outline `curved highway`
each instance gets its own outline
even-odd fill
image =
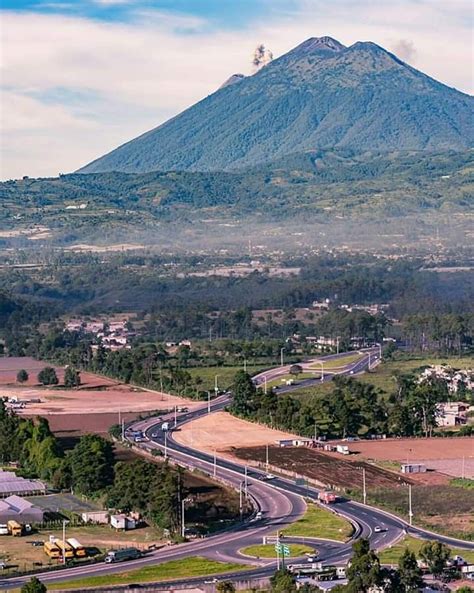
[[[140,559],[116,564],[96,564],[66,569],[57,572],[37,574],[47,584],[91,576],[115,573],[196,555],[205,556],[216,560],[243,564],[243,570],[232,574],[222,575],[222,578],[255,578],[272,574],[276,568],[275,560],[258,560],[244,556],[239,552],[242,548],[262,542],[262,537],[271,535],[295,521],[304,513],[306,506],[305,499],[317,501],[318,489],[299,485],[288,479],[278,476],[268,479],[264,471],[205,453],[177,443],[173,437],[173,433],[161,430],[163,420],[174,425],[174,414],[169,414],[159,418],[152,418],[133,424],[134,429],[143,431],[148,440],[139,446],[145,450],[160,449],[171,462],[193,469],[198,469],[240,491],[244,498],[246,494],[254,509],[262,514],[253,516],[230,529],[202,539],[157,550]],[[332,510],[351,521],[354,526],[353,538],[368,537],[373,549],[381,549],[395,542],[405,533],[428,539],[438,539],[449,545],[474,550],[474,543],[437,535],[415,527],[410,527],[404,520],[378,509],[349,500],[344,500],[332,506]],[[342,543],[306,538],[305,543],[318,549],[320,561],[344,565],[351,556],[351,542]],[[224,394],[213,401],[209,408],[207,403],[192,411],[177,415],[175,430],[203,415],[221,410],[230,402],[230,394]],[[344,374],[356,374],[369,365],[369,351],[365,351],[361,359],[338,371]],[[258,375],[253,379],[257,385],[274,378],[288,373],[289,367],[280,367]],[[0,579],[0,589],[7,589],[20,586],[31,577]],[[203,582],[204,577],[179,581],[184,584]],[[302,541],[298,538],[286,538],[287,543]],[[370,355],[373,363],[378,352],[372,350]],[[375,532],[375,526],[381,527],[383,532]],[[313,363],[307,360],[306,365]]]

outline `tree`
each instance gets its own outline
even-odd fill
[[[404,593],[408,593],[417,592],[423,585],[422,572],[417,563],[415,553],[406,548],[399,560],[398,564],[399,580]]]
[[[303,372],[303,369],[301,365],[295,364],[290,366],[289,373],[296,376],[296,377]]]
[[[29,376],[28,372],[24,369],[22,369],[18,371],[16,378],[17,382],[22,383],[28,381]]]
[[[70,469],[72,485],[75,489],[82,494],[88,495],[95,494],[112,484],[114,475],[113,467],[114,463],[114,458],[113,449],[111,443],[96,435],[89,435],[82,436],[79,442],[68,455],[66,459],[69,465]]]
[[[38,375],[38,380],[41,384],[46,386],[51,385],[57,385],[59,381],[56,373],[54,368],[50,367],[46,367],[40,371]]]
[[[230,581],[222,581],[217,584],[216,589],[218,593],[235,593],[236,589],[234,584]]]
[[[80,375],[79,371],[71,367],[67,367],[65,371],[64,384],[66,388],[73,388],[77,387],[81,384]]]
[[[350,566],[347,571],[348,580],[347,593],[367,593],[375,586],[379,586],[383,583],[384,575],[380,565],[380,562],[376,554],[370,548],[370,544],[368,540],[364,538],[357,541],[353,544],[353,555]]]
[[[30,581],[24,584],[21,589],[21,593],[47,593],[47,587],[42,583],[40,581],[37,577],[32,577]]]
[[[289,571],[285,569],[280,569],[274,573],[270,580],[271,589],[272,593],[293,593],[297,591],[295,579],[293,575]]]
[[[420,557],[427,563],[431,573],[435,576],[439,576],[443,571],[446,565],[447,560],[450,558],[451,552],[450,548],[443,543],[438,541],[427,541],[422,546],[419,553]]]
[[[232,412],[237,415],[248,416],[254,408],[256,392],[256,388],[251,379],[250,375],[243,371],[238,371],[235,376],[232,390],[233,394],[233,402],[231,408]]]

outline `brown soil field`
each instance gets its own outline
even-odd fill
[[[413,462],[425,464],[429,470],[449,476],[458,477],[474,478],[474,437],[448,437],[446,438],[390,439],[379,441],[361,441],[350,444],[350,449],[355,457],[378,461],[394,461],[402,463]],[[433,473],[417,476],[418,481],[433,482]]]
[[[272,446],[269,450],[269,464],[316,480],[331,488],[347,488],[362,489],[362,469],[366,469],[366,482],[368,487],[375,488],[391,488],[412,482],[405,477],[362,461],[354,462],[336,458],[316,450],[305,447],[282,447]],[[260,463],[265,463],[266,457],[266,449],[261,447],[233,448],[234,455],[241,459],[254,460]]]
[[[174,435],[175,440],[182,444],[195,447],[200,450],[208,452],[218,451],[231,456],[229,449],[238,446],[259,446],[269,444],[274,445],[276,440],[294,437],[294,435],[236,418],[226,412],[218,412],[211,415],[207,415],[183,426],[181,430]]]
[[[24,369],[29,373],[29,379],[21,386],[38,386],[37,375],[45,366],[54,366],[60,383],[64,381],[64,369],[43,361],[39,361],[29,357],[4,357],[0,359],[0,385],[11,386],[19,385],[16,381],[16,376],[19,370]],[[79,389],[100,388],[120,384],[119,382],[112,379],[85,372],[81,372],[81,385]]]
[[[59,438],[77,437],[87,433],[92,433],[105,434],[112,425],[119,423],[118,413],[91,413],[78,416],[78,414],[59,414],[43,415],[48,421],[51,429]],[[134,412],[128,412],[120,415],[120,418],[126,422],[134,420],[141,414]]]

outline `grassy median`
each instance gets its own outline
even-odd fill
[[[261,558],[276,558],[275,548],[274,544],[259,544],[247,547],[240,550],[241,553],[249,556]],[[287,544],[282,540],[283,544],[288,546],[290,550],[290,558],[300,557],[308,553],[315,553],[314,549],[308,546],[300,544]]]
[[[179,560],[175,560],[154,566],[147,566],[139,569],[126,571],[122,573],[94,576],[61,583],[48,585],[48,590],[63,589],[81,589],[87,587],[91,587],[107,585],[121,585],[133,583],[143,583],[183,578],[205,576],[214,576],[220,574],[242,570],[251,568],[248,565],[244,566],[240,564],[220,562],[201,557],[192,557]]]
[[[353,527],[351,523],[338,515],[315,504],[309,503],[306,511],[303,517],[280,532],[284,535],[298,537],[307,537],[327,539],[338,541],[345,541],[352,535]]]

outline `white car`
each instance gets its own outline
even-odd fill
[[[385,527],[377,526],[374,527],[374,532],[376,533],[380,533],[385,532],[388,530]]]
[[[265,480],[271,480],[275,479],[275,476],[273,474],[267,473],[264,477]]]

